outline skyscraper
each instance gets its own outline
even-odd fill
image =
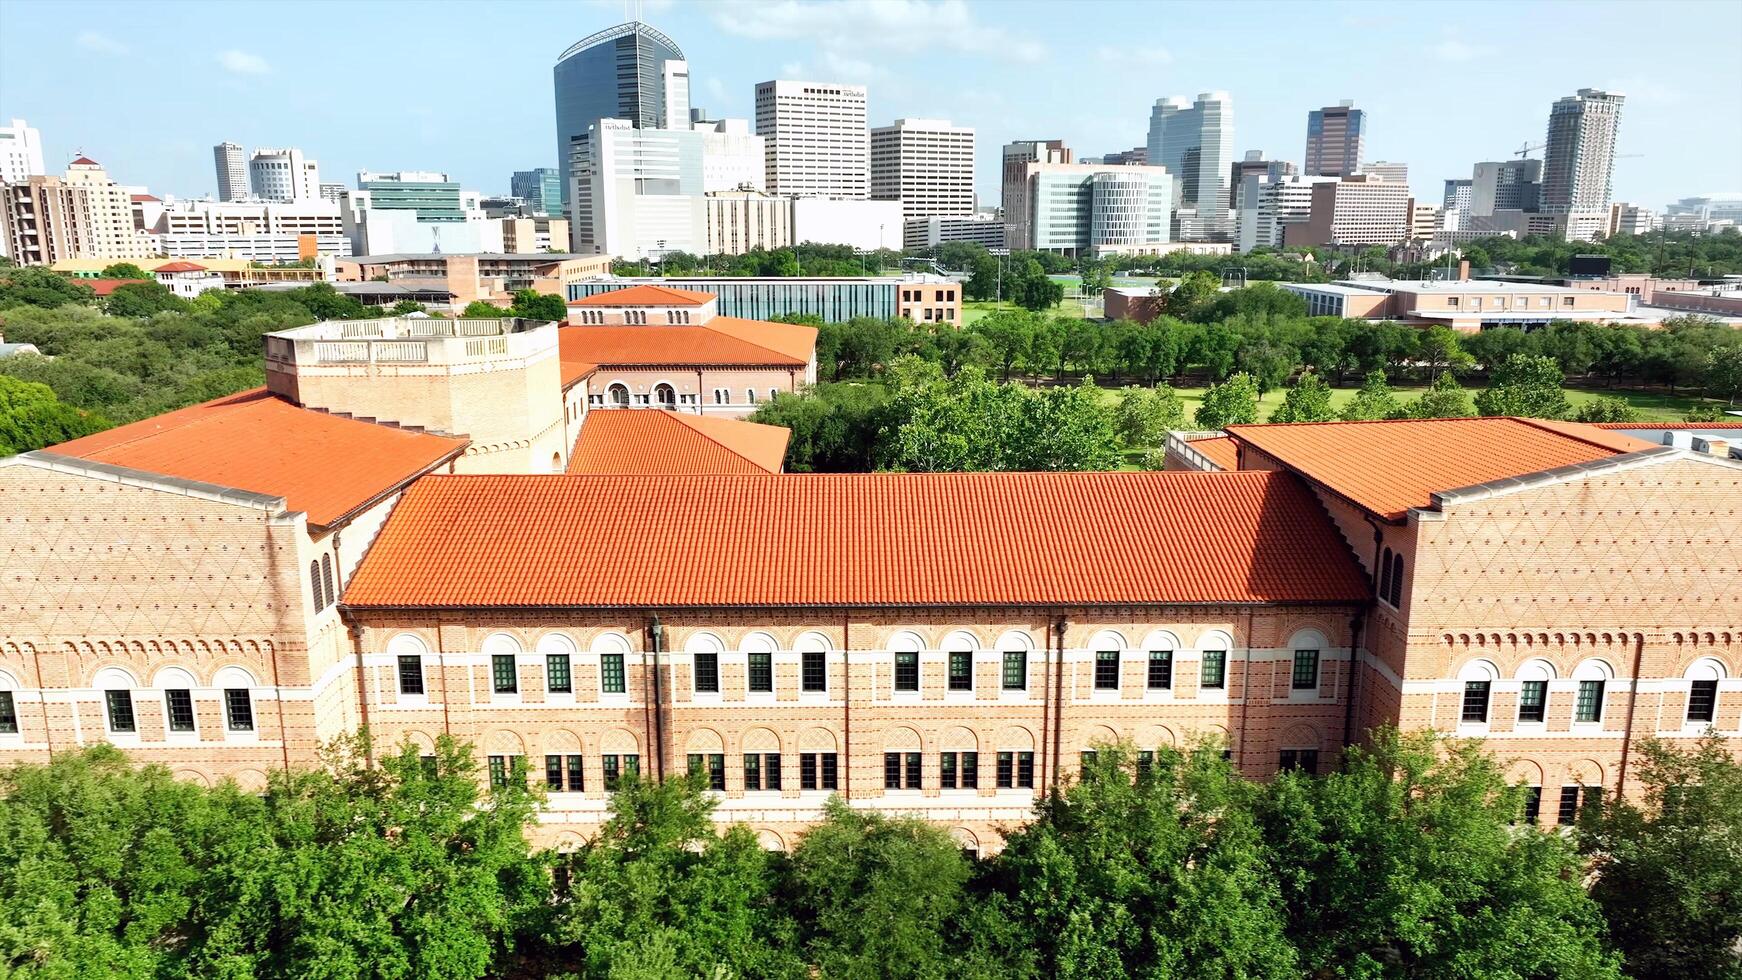
[[[255,149],[249,160],[248,169],[250,189],[254,195],[264,200],[290,203],[320,199],[318,165],[315,161],[306,159],[299,148],[280,149]]]
[[[936,215],[965,215],[974,211],[974,129],[954,126],[945,120],[904,118],[870,131],[870,186],[872,199],[902,201],[904,219]]]
[[[1304,167],[1304,174],[1311,176],[1344,176],[1358,171],[1362,156],[1365,133],[1365,111],[1354,108],[1353,100],[1344,100],[1335,105],[1309,111]]]
[[[1002,150],[1002,203],[1005,231],[1005,246],[1014,249],[1032,249],[1032,227],[1029,219],[1028,180],[1030,164],[1068,164],[1073,162],[1073,152],[1060,140],[1030,141],[1007,143]]]
[[[689,73],[684,54],[671,39],[644,23],[630,22],[600,31],[574,44],[561,55],[553,69],[558,167],[563,201],[570,199],[570,140],[583,135],[601,118],[627,119],[633,127],[646,129],[686,127],[689,119]]]
[[[1193,104],[1179,97],[1157,100],[1152,111],[1148,142],[1149,165],[1165,166],[1180,183],[1175,205],[1179,213],[1179,240],[1225,240],[1232,235],[1233,216],[1230,207],[1229,170],[1233,155],[1233,128],[1231,99],[1226,92],[1201,93]]]
[[[560,171],[556,168],[536,168],[531,170],[512,172],[510,192],[512,196],[523,198],[536,214],[562,214],[562,181]]]
[[[1242,196],[1249,176],[1263,176],[1270,182],[1296,173],[1295,164],[1284,160],[1265,160],[1263,150],[1247,150],[1243,159],[1234,161],[1230,168],[1230,207],[1237,211],[1251,205],[1243,203]]]
[[[765,140],[768,188],[772,194],[794,197],[825,197],[864,199],[869,197],[869,135],[866,119],[867,88],[861,85],[776,79],[755,85],[755,130]]]
[[[1489,216],[1500,210],[1534,211],[1538,209],[1542,161],[1531,159],[1518,159],[1505,161],[1479,162],[1474,165],[1468,212],[1473,217]]]
[[[249,193],[249,176],[242,146],[231,142],[224,142],[213,147],[217,184],[217,196],[220,201],[234,201],[246,199]]]
[[[1614,153],[1624,95],[1586,88],[1553,103],[1549,120],[1542,180],[1541,210],[1551,213],[1588,212],[1606,210],[1610,202]]]

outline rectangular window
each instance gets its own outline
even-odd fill
[[[253,731],[255,727],[249,689],[225,689],[224,699],[228,729],[232,731]]]
[[[915,790],[922,789],[922,754],[917,752],[905,753],[906,771],[906,788]]]
[[[782,772],[781,755],[777,753],[766,753],[763,762],[765,788],[772,791],[782,790]]]
[[[421,657],[416,655],[400,655],[397,662],[398,672],[399,693],[403,695],[423,695],[425,691]]]
[[[762,789],[761,766],[761,758],[759,754],[748,753],[743,756],[744,786],[744,791],[758,791]]]
[[[1034,788],[1034,752],[1017,752],[1017,787],[1030,789]]]
[[[957,753],[947,752],[940,755],[940,789],[954,789],[957,785]]]
[[[997,756],[996,787],[1002,789],[1014,788],[1014,762],[1015,752],[999,752]]]
[[[1534,825],[1539,822],[1542,797],[1542,787],[1538,786],[1527,787],[1524,801],[1523,818],[1525,823]]]
[[[1576,820],[1577,816],[1580,786],[1575,785],[1561,787],[1558,811],[1558,822],[1562,825],[1572,825]]]
[[[194,732],[196,727],[191,691],[183,689],[165,691],[169,730],[173,732]]]
[[[821,651],[806,651],[801,654],[801,689],[806,692],[826,692],[826,665],[825,654]]]
[[[560,791],[564,788],[564,776],[563,757],[559,755],[546,755],[546,784],[549,789]]]
[[[901,753],[893,752],[885,752],[884,769],[885,789],[901,789]]]
[[[601,659],[601,692],[608,694],[623,694],[626,690],[624,654],[602,654]]]
[[[821,790],[830,791],[837,789],[838,774],[837,759],[836,753],[821,753],[820,759],[821,763]]]
[[[546,657],[548,692],[570,694],[573,690],[570,657],[565,654],[553,654]]]
[[[1588,680],[1579,682],[1574,721],[1579,722],[1597,722],[1601,720],[1603,696],[1605,684],[1603,680]]]
[[[1119,671],[1120,655],[1117,650],[1096,651],[1094,685],[1097,690],[1117,690],[1119,686]]]
[[[14,697],[12,691],[0,691],[0,734],[17,734],[19,730],[19,724]]]
[[[894,669],[895,691],[919,691],[919,656],[917,652],[897,652],[895,656]]]
[[[621,772],[620,757],[614,754],[607,754],[602,756],[602,773],[605,787],[607,791],[615,791],[618,787]]]
[[[748,690],[754,692],[769,693],[773,692],[772,654],[768,652],[751,652],[748,656]]]
[[[1490,681],[1469,681],[1465,683],[1462,703],[1461,718],[1462,722],[1485,723],[1488,719]]]
[[[978,752],[965,752],[961,754],[960,769],[960,789],[978,789]]]
[[[1294,652],[1291,689],[1296,690],[1316,690],[1319,685],[1319,650],[1298,650]]]
[[[1080,757],[1081,779],[1086,780],[1092,778],[1092,772],[1098,756],[1097,750],[1085,750],[1080,753]]]
[[[707,769],[709,788],[715,791],[725,791],[725,781],[724,754],[708,754],[707,759]]]
[[[1137,775],[1141,778],[1147,776],[1154,771],[1154,750],[1139,750],[1137,754]]]
[[[1519,698],[1519,722],[1544,722],[1546,714],[1546,696],[1547,682],[1542,680],[1522,681]]]
[[[1714,721],[1717,696],[1717,680],[1713,679],[1693,680],[1689,694],[1687,712],[1687,721],[1691,723],[1700,722],[1710,723]]]
[[[966,691],[972,689],[972,653],[965,651],[953,651],[948,654],[948,689],[954,691]]]
[[[1205,689],[1224,689],[1226,680],[1225,671],[1225,662],[1226,652],[1219,650],[1203,651],[1200,672],[1201,677],[1200,686]]]
[[[1006,690],[1022,690],[1026,688],[1027,672],[1026,651],[1019,650],[1004,652],[1002,662],[1002,687]]]
[[[512,694],[518,692],[516,657],[510,654],[492,655],[493,692],[499,694]]]
[[[490,785],[492,789],[502,789],[507,787],[507,756],[491,755],[488,759],[488,766]]]
[[[572,754],[567,756],[568,789],[572,792],[584,791],[584,757],[579,754]]]
[[[818,787],[818,753],[801,753],[800,758],[800,791],[815,791]]]
[[[1284,770],[1293,769],[1298,769],[1310,774],[1316,774],[1318,766],[1318,749],[1285,749],[1280,751],[1280,768]]]
[[[1163,690],[1171,688],[1172,678],[1172,650],[1154,650],[1149,653],[1147,680],[1147,685],[1149,689]]]
[[[119,733],[131,733],[136,731],[136,724],[130,691],[107,691],[106,699],[110,730]]]
[[[694,690],[698,692],[719,693],[719,668],[718,653],[709,653],[698,653],[694,655]]]

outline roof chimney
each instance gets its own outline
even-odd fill
[[[1459,263],[1458,272],[1458,281],[1462,282],[1466,282],[1470,280],[1470,262],[1466,259],[1461,259]]]
[[[1729,458],[1729,447],[1727,439],[1695,436],[1691,441],[1693,451],[1712,455],[1721,458]]]

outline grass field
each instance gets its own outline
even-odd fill
[[[1567,395],[1574,409],[1599,397],[1612,396],[1624,398],[1636,409],[1642,421],[1679,421],[1688,410],[1703,400],[1684,396],[1671,396],[1662,392],[1646,392],[1623,389],[1591,389],[1567,388]],[[1186,417],[1189,422],[1201,404],[1205,387],[1175,388],[1184,404]],[[1286,390],[1273,390],[1260,398],[1259,419],[1264,422],[1286,396]],[[1332,389],[1332,406],[1340,410],[1356,393],[1355,388]],[[1426,386],[1401,386],[1393,389],[1399,400],[1406,401],[1420,395]],[[1105,388],[1102,396],[1110,403],[1117,400],[1118,395],[1115,389]],[[1471,388],[1472,398],[1477,389]]]

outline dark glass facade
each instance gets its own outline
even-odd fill
[[[638,128],[659,128],[666,125],[687,124],[687,91],[683,104],[684,120],[665,120],[664,68],[667,61],[684,61],[684,56],[673,41],[644,24],[627,23],[602,31],[575,44],[560,57],[553,70],[556,124],[556,155],[559,165],[563,201],[569,197],[570,141],[602,118],[625,118]]]

